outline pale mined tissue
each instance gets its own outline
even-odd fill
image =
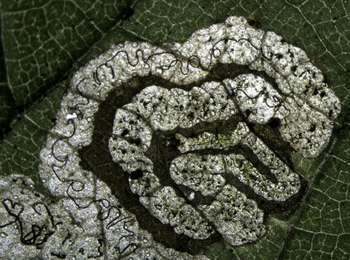
[[[0,178],[2,204],[0,208],[0,257],[22,259],[27,257],[49,259],[59,258],[76,259],[94,258],[113,259],[207,259],[202,255],[194,256],[168,248],[153,240],[152,234],[140,228],[135,216],[122,206],[106,184],[89,171],[82,168],[78,151],[92,143],[95,115],[100,105],[114,89],[120,88],[136,76],[157,76],[180,86],[203,81],[217,64],[235,64],[247,66],[253,71],[263,71],[277,83],[274,87],[262,77],[252,74],[243,74],[236,77],[202,83],[188,90],[177,88],[169,89],[159,85],[146,86],[127,104],[117,109],[113,126],[113,132],[109,140],[109,148],[113,159],[127,173],[142,172],[142,178],[129,178],[130,191],[139,196],[139,202],[160,222],[171,226],[175,232],[196,239],[207,239],[217,232],[231,245],[241,245],[256,241],[266,233],[264,214],[255,201],[227,182],[222,173],[234,176],[257,195],[269,201],[285,201],[299,192],[301,183],[298,175],[292,170],[257,136],[249,130],[248,123],[266,124],[273,118],[279,119],[278,130],[282,139],[304,157],[317,157],[328,143],[331,135],[334,120],[340,112],[340,102],[325,82],[321,71],[312,64],[304,51],[287,43],[275,33],[252,28],[243,17],[229,17],[226,21],[197,31],[184,43],[165,44],[159,47],[146,42],[124,42],[111,48],[98,57],[92,60],[74,74],[68,90],[62,101],[55,125],[49,134],[40,155],[41,161],[39,172],[42,182],[55,199],[49,199],[33,190],[33,182],[28,178],[18,175]],[[170,163],[169,174],[176,184],[185,186],[194,191],[213,198],[212,203],[196,206],[190,205],[169,186],[163,186],[155,173],[152,160],[146,156],[154,132],[190,128],[204,122],[210,123],[219,120],[227,120],[238,114],[245,116],[245,122],[239,122],[231,133],[214,134],[206,131],[191,138],[177,133],[179,156]],[[195,151],[214,149],[226,151],[238,144],[247,146],[275,178],[275,183],[259,172],[249,160],[242,155],[231,152],[220,154],[200,154]]]

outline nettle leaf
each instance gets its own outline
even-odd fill
[[[149,214],[140,207],[132,196],[124,198],[135,213],[139,211],[137,218],[142,228],[146,227],[157,241],[170,245],[177,250],[204,255],[212,259],[350,259],[350,197],[349,193],[350,177],[350,130],[348,116],[350,109],[349,93],[350,63],[350,29],[349,25],[350,1],[303,1],[297,0],[283,1],[210,1],[204,0],[192,1],[184,0],[166,1],[162,0],[124,1],[23,1],[1,0],[0,93],[0,134],[4,136],[0,144],[0,175],[22,174],[32,178],[34,189],[50,198],[52,196],[42,183],[39,174],[39,154],[47,138],[49,130],[54,126],[57,110],[73,74],[77,69],[109,48],[123,41],[146,41],[158,46],[165,42],[183,42],[195,31],[226,20],[228,16],[245,16],[253,27],[274,32],[283,37],[285,41],[304,50],[313,64],[320,68],[328,85],[341,101],[341,112],[335,123],[332,137],[326,149],[316,158],[305,158],[296,152],[290,152],[289,157],[292,168],[305,179],[303,194],[278,212],[268,208],[265,224],[267,228],[266,234],[254,243],[241,246],[231,246],[221,239],[199,243],[188,239],[186,246],[180,237],[168,236],[169,230],[148,220]],[[103,157],[87,149],[83,151],[86,156],[82,163],[97,169],[102,165],[99,177],[104,181],[112,182],[114,178],[102,173],[110,164],[103,165]],[[148,82],[131,83],[129,92],[122,93],[126,99],[136,91],[132,86]],[[116,182],[126,188],[121,177]]]

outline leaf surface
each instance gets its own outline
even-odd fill
[[[229,15],[242,15],[249,19],[255,26],[265,30],[271,30],[282,36],[288,42],[305,50],[312,62],[322,70],[330,87],[334,90],[342,104],[342,112],[336,123],[330,144],[317,159],[305,159],[295,153],[292,158],[294,168],[308,181],[308,189],[299,209],[294,215],[282,218],[272,216],[267,220],[268,234],[255,244],[239,247],[230,247],[222,242],[213,245],[204,252],[213,259],[350,259],[350,131],[348,115],[350,108],[349,94],[350,62],[350,1],[290,0],[283,1],[263,0],[250,1],[162,0],[126,1],[39,0],[23,1],[1,0],[0,93],[0,134],[6,133],[0,144],[0,173],[4,175],[15,173],[25,174],[33,179],[39,191],[45,193],[38,176],[39,152],[46,138],[48,130],[53,126],[56,112],[63,94],[69,83],[69,77],[80,66],[108,48],[108,46],[126,40],[143,40],[156,43],[185,41],[195,30],[224,21]]]

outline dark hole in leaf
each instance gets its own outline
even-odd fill
[[[139,179],[143,177],[143,173],[139,168],[138,170],[131,172],[130,177],[133,181],[134,180]]]
[[[257,23],[256,21],[249,19],[248,20],[248,24],[253,27],[256,27]]]
[[[277,128],[280,124],[280,119],[278,118],[272,117],[274,118],[272,118],[268,121],[268,125],[272,127],[273,128]]]
[[[134,142],[138,147],[142,142],[143,141],[139,138],[137,138]]]
[[[281,43],[286,43],[286,40],[285,39],[281,39]]]
[[[126,136],[129,132],[129,130],[128,129],[124,129],[122,133],[121,132],[121,136]]]
[[[310,129],[309,130],[310,132],[314,132],[316,128],[316,125],[312,125]]]
[[[248,109],[246,110],[245,111],[246,117],[249,117],[252,112],[252,111]]]

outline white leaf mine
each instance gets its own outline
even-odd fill
[[[139,227],[136,217],[122,206],[107,184],[97,178],[93,173],[82,168],[78,151],[92,142],[95,115],[101,103],[115,90],[122,87],[134,77],[157,76],[179,86],[197,85],[188,90],[155,85],[147,86],[134,97],[131,102],[117,109],[109,145],[110,152],[114,161],[130,174],[136,171],[142,171],[142,177],[129,180],[130,191],[139,196],[140,203],[159,221],[172,227],[176,233],[185,235],[195,239],[207,239],[217,232],[231,245],[241,245],[257,241],[266,231],[263,212],[255,202],[228,182],[223,176],[233,176],[259,196],[269,201],[286,201],[300,190],[300,177],[268,147],[259,137],[249,130],[247,123],[265,125],[272,119],[279,119],[278,130],[282,139],[304,157],[317,157],[329,142],[334,120],[340,112],[340,102],[325,82],[321,71],[312,64],[304,51],[284,41],[280,35],[251,27],[245,18],[231,16],[224,22],[194,32],[190,38],[183,43],[164,44],[159,47],[147,42],[124,42],[114,46],[75,72],[57,114],[56,124],[51,130],[40,154],[39,174],[44,186],[49,190],[54,200],[34,192],[32,180],[18,175],[0,178],[2,204],[0,206],[0,258],[23,258],[30,252],[31,256],[46,259],[56,258],[79,259],[89,257],[109,259],[141,259],[152,258],[205,259],[205,256],[194,256],[165,247],[153,240],[152,235]],[[154,131],[168,131],[176,129],[189,129],[201,123],[209,124],[218,120],[227,120],[239,114],[246,118],[246,122],[239,122],[231,133],[215,134],[206,131],[191,138],[177,133],[178,144],[177,148],[182,154],[171,162],[169,174],[176,184],[186,186],[192,191],[180,198],[172,187],[162,185],[154,172],[153,162],[146,156]],[[196,84],[204,80],[216,65],[232,63],[249,67],[252,73],[240,75],[236,77]],[[278,181],[273,182],[264,176],[244,155],[228,152],[233,145],[246,145]],[[212,203],[195,206],[188,204],[184,198],[194,202],[198,195],[213,198]],[[263,78],[253,73],[260,70],[276,82],[272,85]],[[222,154],[200,154],[196,152],[209,149],[227,151]]]

